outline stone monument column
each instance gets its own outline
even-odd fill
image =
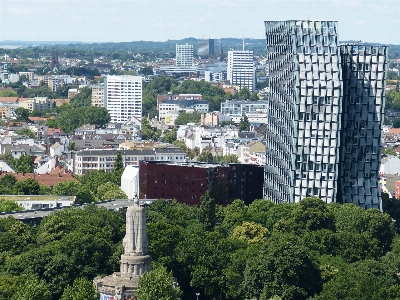
[[[133,297],[138,286],[138,281],[141,275],[150,271],[151,259],[148,253],[148,240],[146,230],[146,218],[145,209],[139,205],[139,199],[135,199],[134,204],[127,209],[126,216],[126,234],[123,240],[124,252],[121,256],[120,272],[116,272],[112,275],[103,278],[97,277],[93,279],[98,291],[102,294],[112,296],[116,299],[125,299],[125,297]]]

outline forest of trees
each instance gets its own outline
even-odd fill
[[[146,208],[149,243],[149,253],[152,257],[153,271],[141,281],[141,292],[147,291],[153,295],[174,295],[165,299],[193,299],[196,293],[200,293],[200,299],[222,300],[229,299],[398,299],[400,295],[400,281],[397,274],[400,266],[400,241],[394,229],[392,219],[389,215],[374,209],[365,210],[352,204],[326,204],[318,198],[307,198],[296,204],[277,204],[264,200],[257,200],[247,206],[239,199],[226,207],[215,205],[215,201],[206,193],[201,199],[200,207],[161,200],[155,201]],[[85,291],[92,296],[94,291],[88,291],[89,283],[95,276],[111,274],[119,269],[119,259],[122,252],[122,239],[125,234],[125,211],[114,211],[89,205],[84,208],[69,208],[46,217],[36,229],[10,218],[0,220],[0,299],[11,299],[10,295],[16,294],[22,299],[87,299],[81,298],[67,298],[68,292],[80,295]],[[159,281],[171,274],[177,279],[179,291]],[[34,290],[23,287],[34,284],[41,288]],[[32,298],[32,292],[40,293],[41,297]],[[144,296],[138,299],[152,299]]]

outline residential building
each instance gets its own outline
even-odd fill
[[[201,100],[203,99],[201,94],[158,94],[157,97],[157,110],[160,110],[159,106],[163,101],[168,100]]]
[[[92,98],[91,100],[92,106],[104,107],[104,86],[93,86],[92,89]]]
[[[119,76],[105,76],[104,95],[104,105],[110,113],[112,123],[123,123],[134,117],[141,119],[142,115],[142,76],[134,76],[123,75]]]
[[[91,150],[81,150],[75,154],[73,165],[74,167],[74,173],[82,175],[94,170],[104,170],[108,172],[112,171],[117,153],[117,149],[93,149]],[[132,165],[137,167],[139,161],[146,160],[152,161],[157,160],[175,162],[186,162],[186,152],[178,148],[156,148],[154,149],[148,149],[120,150],[122,155],[124,166]]]
[[[265,113],[268,106],[268,101],[266,100],[251,101],[245,100],[226,100],[225,102],[221,102],[221,113],[227,116],[231,117],[232,121],[239,124],[241,118],[245,115],[251,116],[253,123],[263,124],[261,123],[265,121]]]
[[[265,21],[267,56],[270,79],[270,96],[267,106],[266,159],[264,185],[264,198],[279,202],[297,202],[308,196],[316,196],[327,202],[353,203],[366,208],[381,208],[379,185],[379,162],[371,162],[380,158],[381,133],[387,54],[387,47],[368,45],[338,45],[337,21],[292,21]]]
[[[193,65],[193,45],[190,45],[186,43],[187,44],[181,45],[176,44],[176,66],[179,67],[192,67]]]
[[[201,125],[210,126],[221,126],[219,125],[223,122],[227,122],[231,121],[231,118],[217,111],[216,112],[204,113],[201,116]]]
[[[168,124],[169,120],[167,119],[170,112],[181,112],[183,111],[191,113],[195,111],[199,112],[204,113],[208,112],[209,108],[208,100],[163,100],[159,105],[159,120],[165,120]]]
[[[227,79],[232,85],[237,86],[241,89],[246,86],[251,92],[255,90],[255,70],[253,58],[253,51],[235,51],[231,50],[233,51],[228,51],[227,72]]]
[[[215,82],[226,81],[227,79],[227,73],[226,71],[214,72],[213,72],[206,70],[204,74],[204,80],[207,82]]]
[[[27,109],[31,111],[36,110],[42,111],[51,109],[52,103],[51,99],[50,99],[46,97],[36,97],[34,98],[29,98],[23,101],[20,99],[19,103],[19,107]]]

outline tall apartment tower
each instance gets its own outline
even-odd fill
[[[105,80],[104,91],[104,107],[106,107],[110,114],[112,123],[124,123],[134,117],[141,119],[142,115],[142,76],[130,76],[126,75],[118,76],[112,76],[108,75]]]
[[[270,78],[270,97],[267,110],[266,157],[264,192],[264,198],[279,202],[297,202],[308,196],[316,196],[328,202],[354,203],[367,208],[371,207],[380,208],[380,199],[378,177],[382,119],[385,83],[387,47],[365,46],[361,53],[357,45],[338,46],[337,21],[265,21],[266,44]],[[373,55],[373,48],[378,50]],[[362,71],[357,71],[362,65]],[[374,163],[372,157],[377,158]]]
[[[227,72],[227,78],[233,86],[234,85],[239,86],[240,90],[241,89],[246,86],[250,91],[254,91],[255,87],[255,68],[254,64],[253,51],[228,51]]]
[[[181,45],[176,44],[176,66],[185,67],[189,67],[193,66],[193,45],[190,45],[186,43],[187,44]]]
[[[379,45],[340,45],[343,82],[343,96],[340,139],[341,145],[339,159],[339,176],[337,201],[343,203],[352,202],[366,208],[380,208],[380,190],[379,175],[382,141],[382,129],[384,110],[385,89],[387,62],[387,47]]]

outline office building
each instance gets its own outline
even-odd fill
[[[387,53],[387,47],[348,45],[340,47],[338,43],[337,21],[265,21],[267,60],[269,65],[270,85],[270,96],[267,109],[266,156],[264,187],[264,198],[279,202],[297,202],[308,196],[317,196],[327,202],[354,203],[366,208],[380,208],[380,196],[377,181],[381,140],[381,133]],[[372,158],[376,158],[376,162],[372,163]]]
[[[197,55],[200,56],[205,56],[214,55],[214,39],[200,39],[198,40]]]
[[[256,199],[262,199],[262,182],[263,166],[244,164],[234,164],[224,165],[212,163],[174,163],[151,161],[139,161],[139,198],[156,199],[160,198],[171,199],[175,199],[179,202],[195,205],[200,205],[200,199],[208,189],[213,198],[221,205],[226,205],[231,203],[236,199],[240,199],[244,201],[246,205],[250,204]]]
[[[253,51],[246,51],[228,51],[227,74],[227,80],[229,80],[232,85],[237,86],[241,89],[246,86],[250,91],[254,91],[255,87],[255,69],[253,59]]]
[[[142,76],[130,76],[126,75],[118,76],[109,76],[111,75],[105,77],[104,94],[104,105],[110,113],[112,123],[123,123],[132,118],[132,117],[141,118],[142,114]]]
[[[189,67],[193,66],[193,45],[190,45],[186,43],[187,44],[181,45],[176,44],[176,66],[181,67]]]

